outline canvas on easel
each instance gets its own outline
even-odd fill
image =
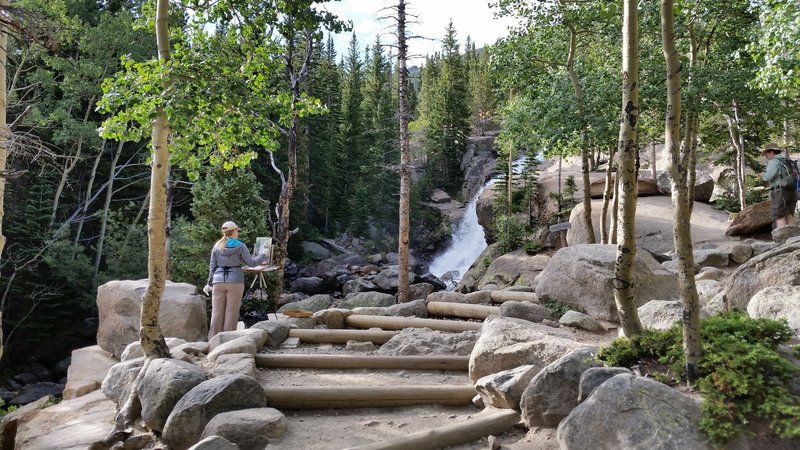
[[[266,256],[264,264],[268,266],[271,265],[272,255],[272,237],[257,237],[255,243],[253,255],[258,255],[263,252]]]

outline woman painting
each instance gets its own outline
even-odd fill
[[[239,228],[234,222],[228,221],[221,226],[222,236],[212,248],[209,267],[209,275],[207,285],[203,291],[207,293],[211,290],[212,302],[212,311],[208,337],[210,342],[212,337],[222,331],[232,331],[236,329],[245,286],[245,279],[242,265],[257,266],[264,256],[253,258],[248,249],[242,242],[238,240]]]

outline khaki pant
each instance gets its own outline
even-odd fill
[[[244,289],[244,283],[229,283],[219,282],[213,284],[212,291],[212,311],[208,337],[210,342],[212,337],[222,331],[234,331],[237,327]]]

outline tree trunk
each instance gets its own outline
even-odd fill
[[[619,165],[616,163],[617,173],[614,178],[613,194],[613,198],[611,212],[612,210],[610,238],[608,244],[617,244],[618,230],[619,220],[618,222],[619,210],[619,197],[620,199],[619,188],[620,183],[619,174]]]
[[[651,152],[652,162],[652,169],[651,167],[653,180],[657,185],[657,178],[656,157],[656,144],[653,140]]]
[[[605,244],[609,244],[608,209],[614,190],[616,180],[612,181],[613,170],[613,161],[616,155],[614,150],[612,147],[609,151],[608,165],[606,170],[605,179],[605,186],[603,196],[603,203],[601,211],[601,242]]]
[[[409,253],[410,205],[411,177],[409,138],[408,129],[409,115],[408,110],[407,75],[406,62],[407,54],[406,29],[406,7],[405,0],[399,0],[398,7],[398,87],[400,133],[400,191],[398,253],[399,257],[398,290],[398,302],[404,303],[409,301]]]
[[[576,98],[579,118],[581,126],[581,155],[582,171],[584,214],[584,221],[586,222],[588,243],[595,243],[595,238],[592,220],[592,214],[589,171],[589,151],[587,139],[587,123],[582,89],[574,66],[577,42],[577,34],[574,29],[570,29],[570,38],[568,58],[566,66],[574,91]]]
[[[6,65],[7,61],[7,40],[6,26],[0,21],[0,129],[0,254],[2,254],[6,242],[6,238],[3,233],[2,226],[4,215],[4,198],[7,169],[8,147],[10,144],[11,131],[7,122],[7,98],[6,85],[7,69]],[[0,360],[3,354],[2,309],[0,309]],[[0,6],[3,10],[7,9],[10,4],[10,0],[0,0]]]
[[[286,131],[287,141],[288,176],[283,183],[276,208],[277,216],[277,223],[275,229],[275,247],[274,260],[277,267],[276,273],[276,282],[270,293],[274,301],[278,300],[282,291],[289,236],[293,234],[290,230],[290,206],[297,183],[297,159],[298,137],[297,132],[299,116],[298,103],[301,99],[300,85],[305,76],[312,53],[314,39],[306,32],[307,47],[302,68],[296,73],[292,62],[295,57],[294,47],[295,43],[290,39],[287,44],[287,53],[285,57],[291,92],[291,116],[289,129]]]
[[[616,254],[614,286],[614,296],[624,334],[629,337],[641,333],[642,329],[635,300],[635,286],[633,278],[633,266],[636,254],[635,229],[636,194],[635,163],[638,150],[637,123],[639,113],[638,96],[638,21],[637,0],[624,0],[623,34],[623,65],[622,108],[618,152],[618,171],[620,200],[618,217],[619,241]]]
[[[739,130],[735,123],[735,120],[733,116],[729,114],[723,114],[726,121],[732,144],[735,150],[735,171],[739,202],[740,204],[740,210],[744,210],[746,207],[745,174],[745,156],[742,141],[739,136]]]
[[[116,167],[124,145],[124,141],[120,141],[116,152],[113,157],[109,173],[109,182],[107,187],[105,199],[101,217],[101,221],[94,264],[93,280],[96,280],[99,272],[99,269],[102,258],[106,231],[111,200],[113,196],[113,189]]]
[[[676,249],[679,286],[683,303],[683,346],[686,359],[686,372],[689,383],[693,383],[697,377],[697,367],[702,355],[702,343],[700,333],[700,306],[695,281],[693,251],[691,232],[691,200],[689,196],[690,171],[686,164],[692,165],[694,154],[689,147],[680,152],[678,147],[681,111],[681,87],[680,64],[675,42],[674,23],[674,0],[661,0],[661,15],[663,49],[667,70],[667,110],[665,128],[665,147],[671,158],[671,178],[672,204],[674,213],[673,226],[674,245]]]

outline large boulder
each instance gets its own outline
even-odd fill
[[[646,378],[620,373],[599,386],[583,403],[578,406],[559,424],[557,434],[560,448],[566,450],[579,450],[594,448],[637,450],[657,450],[678,449],[709,450],[713,448],[699,427],[702,411],[698,402],[659,382]]]
[[[698,170],[695,180],[694,191],[694,200],[698,202],[708,203],[711,200],[715,185],[712,175],[706,171]],[[657,184],[659,192],[669,195],[671,192],[671,177],[669,171],[663,171],[658,174]]]
[[[530,255],[523,250],[517,250],[498,257],[493,260],[480,280],[477,285],[477,289],[482,289],[488,285],[492,285],[498,288],[503,288],[519,284],[530,286],[534,285],[534,279],[544,268],[550,258],[549,256],[544,254]]]
[[[326,259],[331,257],[331,252],[326,248],[320,244],[315,242],[307,241],[303,241],[302,246],[304,253],[309,254],[313,260],[318,261]]]
[[[612,321],[618,321],[618,314],[614,299],[613,284],[616,256],[616,245],[583,244],[561,249],[555,253],[544,269],[535,291],[539,299],[556,301],[582,310],[591,317]],[[636,286],[636,302],[639,306],[653,299],[670,299],[679,297],[677,279],[674,275],[662,268],[648,252],[640,251],[636,256],[633,266],[633,280]]]
[[[644,329],[664,330],[668,330],[678,321],[682,320],[683,310],[682,300],[653,300],[638,308],[638,314],[642,325]]]
[[[459,355],[463,356],[470,355],[478,339],[479,333],[475,331],[466,331],[459,333],[454,333],[432,330],[425,328],[406,328],[382,345],[377,352],[379,355],[398,356],[429,355]]]
[[[148,285],[148,280],[134,280],[112,281],[98,287],[97,300],[99,323],[97,338],[98,345],[119,359],[129,343],[139,340],[140,320],[142,297]],[[205,301],[202,296],[196,294],[196,287],[187,283],[175,283],[167,281],[160,305],[159,316],[159,323],[161,331],[165,337],[177,337],[189,342],[205,340],[208,333]]]
[[[285,310],[302,310],[314,312],[329,308],[333,302],[333,298],[327,294],[318,294],[296,302],[288,303],[279,308],[277,312],[281,312]]]
[[[328,289],[328,285],[323,278],[315,276],[309,277],[300,277],[292,281],[290,285],[289,291],[293,293],[300,292],[309,295],[322,294]]]
[[[474,383],[479,379],[487,375],[525,365],[534,365],[538,371],[565,354],[583,346],[572,338],[572,332],[556,329],[519,319],[490,316],[484,322],[480,336],[470,355],[469,368],[470,380]]]
[[[637,248],[646,250],[659,255],[666,254],[674,250],[673,229],[673,212],[670,196],[653,196],[638,199],[635,221],[635,236]],[[728,213],[715,209],[711,205],[703,203],[695,203],[691,220],[692,241],[698,243],[719,240],[721,230],[726,228],[728,223]],[[571,226],[567,233],[567,243],[571,246],[579,244],[588,243],[587,225],[584,219],[584,206],[581,202],[571,212],[569,221]],[[595,235],[595,241],[600,243],[602,200],[592,200],[592,222]]]
[[[379,292],[361,292],[341,301],[338,307],[344,309],[352,309],[358,307],[386,307],[396,304],[396,301],[393,295]]]
[[[770,199],[762,202],[748,206],[736,215],[734,219],[727,228],[725,233],[727,236],[750,235],[769,228],[773,224],[773,219],[771,211],[771,204]]]
[[[262,450],[268,447],[269,440],[279,438],[285,434],[288,428],[284,414],[273,408],[254,408],[220,413],[213,417],[206,426],[201,437],[220,436],[237,445],[240,450]]]
[[[795,242],[779,246],[756,256],[740,266],[731,274],[724,284],[724,288],[729,306],[742,311],[746,310],[751,298],[758,292],[767,287],[788,286],[795,286],[800,285],[800,243]]]
[[[790,327],[798,338],[800,338],[800,286],[780,286],[778,287],[768,287],[763,289],[755,294],[747,305],[747,311],[750,316],[754,318],[764,318],[776,320],[785,319]]]
[[[67,382],[64,389],[63,396],[64,400],[66,400],[79,397],[99,388],[110,369],[119,362],[110,353],[96,345],[78,349],[72,351],[71,362],[67,372]]]
[[[169,415],[179,400],[190,390],[206,380],[206,376],[202,369],[190,363],[178,360],[161,358],[151,361],[138,388],[138,393],[142,406],[141,416],[148,428],[158,432],[162,431]]]
[[[266,407],[266,399],[263,389],[255,379],[242,375],[228,375],[210,379],[197,385],[182,397],[169,416],[163,430],[163,439],[173,450],[186,450],[201,439],[203,431],[210,420],[217,414],[244,409]]]
[[[536,366],[526,365],[512,369],[488,375],[481,378],[475,383],[475,388],[485,405],[497,408],[502,408],[515,409],[519,407],[519,403],[523,393],[528,386],[532,378],[536,375],[539,370]]]
[[[144,357],[120,362],[111,367],[102,382],[102,391],[107,398],[119,405],[125,400],[131,388],[132,383],[140,371],[144,363]]]
[[[595,359],[596,349],[590,348],[582,348],[569,353],[550,364],[534,376],[522,395],[520,402],[523,420],[529,428],[536,426],[554,427],[578,405],[578,396],[581,376],[588,368],[601,366],[600,362]]]
[[[397,268],[388,268],[383,270],[370,281],[384,292],[392,293],[396,293],[398,288],[399,274]],[[409,283],[413,284],[416,280],[416,276],[413,272],[409,272]]]
[[[638,197],[644,197],[648,196],[661,195],[658,185],[654,180],[645,178],[638,178],[637,185],[638,190],[637,193]],[[605,177],[594,180],[590,182],[590,196],[594,199],[602,198],[604,194],[606,183]],[[615,176],[612,174],[610,182],[613,186]]]

